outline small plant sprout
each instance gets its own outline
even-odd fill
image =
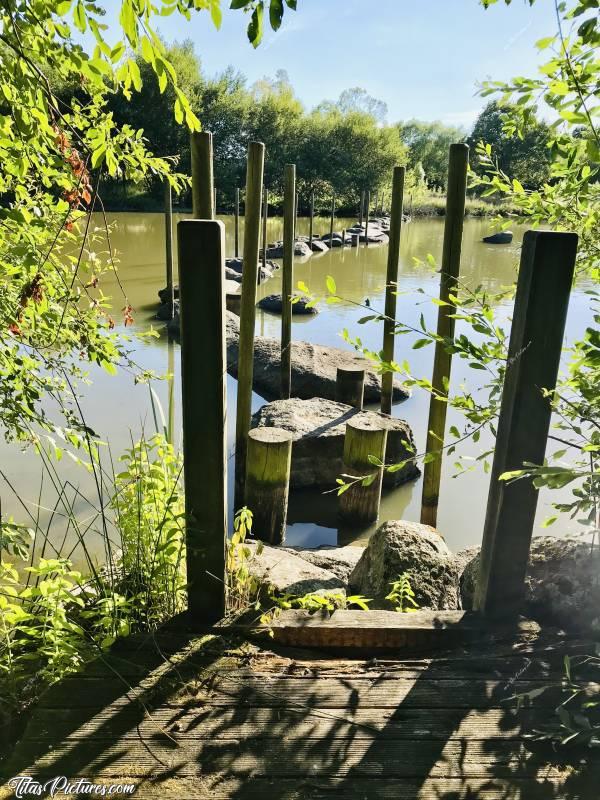
[[[408,572],[403,572],[396,581],[390,582],[391,590],[386,599],[391,601],[395,607],[395,611],[402,613],[413,612],[419,609],[419,606],[415,599],[415,593],[411,585]]]

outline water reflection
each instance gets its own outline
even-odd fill
[[[383,309],[387,248],[383,246],[337,249],[295,264],[295,282],[304,281],[315,294],[326,294],[326,276],[333,276],[343,303],[321,307],[320,315],[293,318],[293,336],[318,343],[345,346],[339,336],[344,327],[361,337],[366,346],[380,350],[382,333],[381,324],[359,325],[367,298],[372,309]],[[120,262],[118,275],[135,310],[136,328],[143,331],[151,325],[161,332],[164,324],[153,321],[158,289],[165,285],[164,215],[131,213],[110,216],[111,244]],[[81,400],[87,422],[109,442],[114,456],[123,451],[141,431],[152,432],[155,426],[147,387],[136,385],[133,376],[123,371],[116,378],[93,369],[93,384]],[[403,322],[417,327],[422,313],[427,325],[434,326],[436,309],[428,298],[438,295],[440,277],[430,265],[417,264],[415,258],[424,260],[429,252],[438,261],[442,251],[443,219],[416,219],[403,227],[397,316]],[[453,550],[480,542],[487,494],[488,477],[480,467],[455,479],[452,458],[444,461],[438,525]],[[485,245],[480,239],[490,231],[486,220],[467,220],[465,225],[461,278],[467,286],[483,285],[492,294],[514,282],[523,232],[515,227],[513,244],[506,246]],[[336,496],[303,491],[291,493],[287,543],[308,546],[363,541],[371,531],[337,531]],[[181,442],[179,348],[162,336],[136,344],[136,359],[142,367],[173,376],[153,385],[176,444]],[[0,456],[16,490],[27,500],[32,514],[43,521],[50,519],[54,493],[47,480],[41,490],[42,511],[35,509],[40,486],[39,462],[32,454],[1,443]],[[381,520],[400,518],[418,520],[421,491],[420,481],[383,494]],[[394,407],[393,414],[405,418],[413,428],[418,448],[424,446],[429,396],[417,390],[409,400]],[[81,493],[74,504],[78,514],[92,516],[85,495],[94,501],[92,480],[86,472],[65,458],[58,466],[62,480],[71,480]],[[395,360],[409,359],[414,375],[431,377],[433,347],[413,351],[408,337],[397,337]],[[591,318],[581,286],[573,294],[567,325],[567,340],[579,337]],[[54,515],[50,537],[56,544],[66,538],[66,548],[80,549],[75,532],[65,528],[64,518]],[[475,391],[482,373],[470,370],[463,361],[454,361],[451,386],[456,387],[466,380]],[[257,310],[257,333],[279,337],[281,317]],[[233,453],[236,381],[228,377],[229,453]],[[3,512],[24,520],[24,509],[7,487],[2,488]],[[101,533],[92,525],[86,535],[88,548],[101,560],[104,552]],[[118,283],[109,277],[104,280],[103,292],[114,297],[115,310],[123,305]],[[462,451],[473,459],[494,444],[484,438],[478,443],[468,443]],[[268,235],[270,242],[282,237],[282,220],[269,220]],[[280,291],[280,274],[259,288],[259,296]],[[538,512],[538,523],[551,513],[549,494],[542,494]],[[233,251],[233,218],[222,218],[226,226],[228,255]],[[316,219],[316,233],[328,232],[329,219]],[[508,323],[510,308],[501,304],[499,314],[502,322]],[[565,521],[553,527],[553,533],[573,531]],[[299,234],[308,234],[308,219],[299,219]],[[450,410],[448,426],[461,423],[459,417]],[[552,500],[569,497],[568,491],[552,493]],[[348,227],[354,220],[340,219],[336,228]],[[264,400],[254,394],[253,407],[258,409]],[[230,497],[233,489],[233,470],[230,458]]]

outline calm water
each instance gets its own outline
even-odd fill
[[[346,347],[339,335],[344,327],[360,335],[366,346],[381,349],[381,324],[356,325],[365,310],[354,305],[368,299],[373,309],[383,309],[387,246],[332,251],[303,261],[296,259],[295,282],[302,280],[317,294],[326,294],[326,275],[334,276],[338,292],[347,302],[322,307],[319,316],[293,319],[293,337],[318,343]],[[153,321],[158,291],[164,284],[164,221],[162,215],[129,213],[110,216],[112,246],[120,260],[119,275],[128,299],[135,309],[135,330],[145,330],[151,325],[161,332],[163,324]],[[132,375],[121,373],[115,378],[97,370],[93,371],[93,386],[85,390],[82,403],[87,423],[109,443],[114,456],[120,453],[141,430],[154,431],[148,387],[135,385]],[[439,276],[431,268],[417,265],[413,259],[432,254],[438,261],[441,256],[443,229],[442,219],[418,219],[403,227],[397,319],[417,327],[422,312],[429,327],[435,326],[436,307],[428,300],[439,293]],[[489,479],[479,464],[471,471],[456,478],[452,456],[444,461],[438,525],[453,550],[480,543]],[[480,238],[490,231],[488,221],[466,220],[462,264],[462,280],[471,287],[481,284],[492,292],[514,283],[522,233],[516,229],[512,246],[485,245]],[[336,529],[336,496],[302,492],[291,495],[287,544],[313,546],[365,540],[372,530],[350,533]],[[47,478],[41,487],[39,464],[34,456],[2,442],[0,456],[5,469],[32,514],[47,522],[56,495]],[[161,373],[174,373],[171,408],[175,419],[176,441],[180,441],[179,349],[163,336],[135,345],[138,364]],[[421,484],[419,480],[384,495],[380,519],[419,519]],[[429,396],[417,389],[410,399],[394,407],[394,415],[407,419],[413,430],[419,452],[424,448]],[[56,465],[62,480],[70,480],[82,494],[74,505],[81,516],[93,516],[86,497],[96,504],[91,477],[68,458]],[[415,376],[431,377],[433,347],[411,350],[412,337],[397,337],[395,360],[408,359]],[[590,319],[582,286],[573,293],[568,320],[567,342],[579,337]],[[79,545],[59,514],[52,519],[52,540],[77,556]],[[454,360],[452,376],[453,388],[465,382],[475,391],[483,373],[469,369],[462,360]],[[257,310],[257,333],[279,337],[280,317]],[[25,511],[7,487],[1,487],[4,514],[11,513],[21,521],[26,521]],[[235,419],[236,381],[228,377],[229,440],[232,453]],[[113,298],[117,316],[125,301],[115,280],[104,279],[103,292]],[[493,444],[485,439],[463,445],[462,453],[474,459]],[[103,551],[101,534],[90,529],[85,545],[101,560]],[[164,380],[153,385],[167,414],[169,406],[169,384]],[[541,494],[536,524],[551,514],[549,495]],[[259,288],[259,294],[280,292],[279,274]],[[282,237],[282,222],[276,219],[269,222],[269,241]],[[222,218],[226,225],[228,256],[233,254],[233,219]],[[572,532],[574,524],[567,521],[553,525],[553,534]],[[316,232],[328,232],[328,219],[317,220]],[[448,424],[460,424],[460,417],[450,410]],[[298,233],[308,233],[307,220],[300,219]],[[510,306],[498,309],[504,321],[510,315]],[[570,496],[568,491],[552,494],[552,501]],[[253,396],[255,409],[264,402],[258,395]],[[338,220],[338,230],[355,220]],[[230,487],[234,468],[230,459]]]

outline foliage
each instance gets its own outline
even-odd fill
[[[182,610],[185,602],[184,500],[180,482],[182,467],[182,458],[160,433],[148,440],[142,439],[134,444],[120,459],[126,468],[115,477],[115,491],[110,504],[115,513],[116,526],[120,533],[122,552],[122,594],[135,599],[137,611],[133,623],[151,628]]]
[[[386,599],[391,601],[395,607],[395,611],[402,613],[416,611],[419,607],[415,599],[415,594],[410,582],[410,576],[408,572],[404,572],[394,581],[390,583],[391,589]]]
[[[423,122],[416,120],[398,123],[401,139],[408,149],[408,167],[414,170],[418,170],[420,164],[423,170],[423,178],[429,188],[439,188],[445,190],[446,186],[448,154],[449,145],[464,140],[464,132],[459,128],[444,125],[439,122]]]
[[[492,148],[498,168],[520,182],[525,189],[537,189],[549,180],[550,174],[551,153],[549,148],[550,136],[550,127],[547,123],[538,121],[534,112],[524,118],[522,127],[518,130],[505,127],[506,116],[510,109],[494,101],[489,103],[480,114],[468,139],[472,152],[471,167],[476,174],[484,174],[488,166],[488,160],[476,146],[483,141]]]
[[[234,613],[247,610],[252,607],[258,610],[260,606],[258,595],[260,587],[255,577],[250,573],[250,562],[261,553],[263,548],[262,544],[258,543],[254,552],[246,545],[246,537],[252,533],[252,511],[245,506],[234,515],[234,531],[227,544],[226,560],[227,590],[227,613]]]

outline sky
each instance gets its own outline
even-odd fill
[[[216,31],[207,12],[194,13],[190,22],[175,15],[161,19],[156,27],[168,43],[191,38],[206,74],[213,75],[231,65],[246,75],[250,83],[285,69],[299,98],[309,109],[323,100],[335,100],[344,89],[359,86],[388,105],[388,122],[410,119],[437,120],[469,129],[487,101],[477,95],[477,84],[485,79],[502,80],[518,75],[533,75],[543,59],[534,46],[536,41],[555,32],[554,2],[539,0],[530,8],[528,0],[513,0],[508,8],[502,0],[486,11],[477,0],[299,0],[296,13],[286,9],[283,24],[277,34],[268,29],[261,45],[255,51],[247,40],[245,30],[249,18],[244,12],[228,10],[229,0],[222,0],[224,11],[221,29]],[[109,22],[116,18],[117,0],[107,0]]]

